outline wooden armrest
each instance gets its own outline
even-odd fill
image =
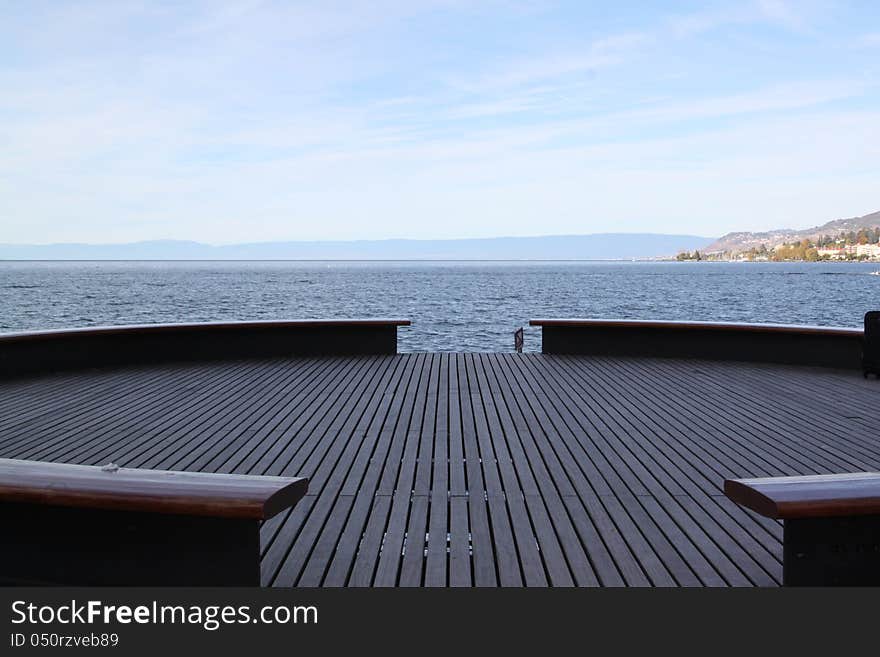
[[[297,503],[307,492],[308,480],[303,478],[184,472],[61,464],[9,459],[0,459],[0,502],[10,502],[124,511],[264,520]]]
[[[880,514],[880,473],[865,472],[857,473],[725,480],[724,485],[725,495],[733,501],[766,517],[777,519],[785,519]]]

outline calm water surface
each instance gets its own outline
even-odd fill
[[[162,322],[230,320],[371,317],[401,317],[413,319],[413,327],[400,329],[400,351],[511,351],[513,330],[535,317],[576,317],[765,322],[860,327],[864,312],[880,306],[880,263],[709,263],[373,262],[0,262],[0,332],[47,328]],[[540,349],[539,329],[526,329],[526,350]]]

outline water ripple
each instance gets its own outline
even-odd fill
[[[400,328],[401,351],[512,351],[513,331],[535,317],[575,317],[764,322],[849,326],[860,326],[865,311],[880,307],[875,263],[586,263],[228,262],[0,262],[0,313],[3,332],[80,325],[229,320],[368,317],[409,317],[414,326]],[[540,349],[540,330],[526,326],[526,350]]]

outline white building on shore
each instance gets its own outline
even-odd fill
[[[838,260],[846,259],[848,257],[866,257],[873,260],[880,259],[880,244],[859,244],[855,245],[833,245],[825,247],[818,247],[817,250],[819,257],[825,257]]]

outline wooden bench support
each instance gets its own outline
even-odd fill
[[[784,521],[783,566],[783,586],[880,586],[880,514],[876,515],[790,519]]]
[[[260,586],[260,522],[293,505],[306,493],[307,480],[299,478],[269,477],[103,468],[0,459],[0,517],[5,537],[0,543],[0,583],[17,585],[188,586]]]
[[[727,480],[724,485],[725,494],[733,501],[766,517],[783,520],[783,585],[789,586],[880,586],[880,473],[854,473],[847,474]]]
[[[0,543],[0,578],[7,584],[25,585],[152,586],[260,586],[259,520],[237,519],[22,504],[1,504],[0,522],[15,538]]]

